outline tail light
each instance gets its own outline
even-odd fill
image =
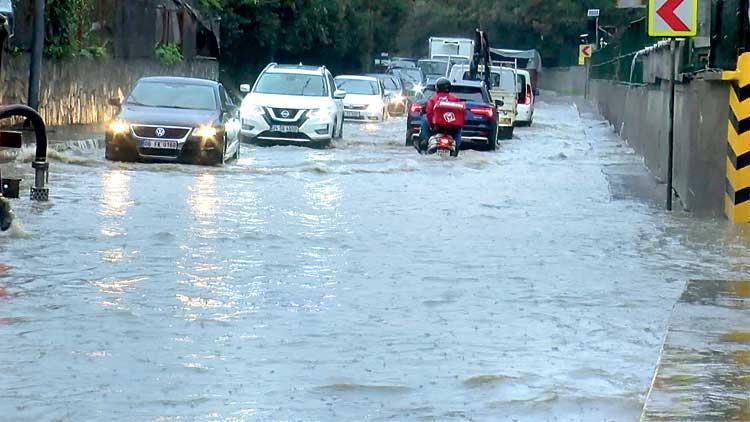
[[[533,100],[533,92],[530,85],[529,87],[527,84],[527,94],[525,97],[524,101],[524,105],[531,105]]]
[[[421,104],[417,103],[412,103],[409,110],[410,114],[422,113],[423,107]]]
[[[451,138],[446,137],[442,137],[438,139],[438,146],[441,147],[446,148],[450,148],[451,145],[453,141]]]
[[[491,119],[492,118],[494,117],[494,109],[493,109],[489,107],[479,107],[475,108],[471,108],[470,111],[473,114],[478,115],[485,116]]]

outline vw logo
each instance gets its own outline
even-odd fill
[[[454,113],[452,112],[445,112],[443,116],[444,120],[449,123],[456,121],[456,117]]]
[[[287,110],[283,110],[281,113],[281,117],[286,119],[290,117],[290,112]]]
[[[160,138],[165,136],[166,132],[167,131],[163,128],[160,127],[155,130],[155,135]]]

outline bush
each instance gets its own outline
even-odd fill
[[[155,48],[154,52],[156,56],[160,61],[162,65],[171,67],[181,63],[183,61],[183,57],[181,52],[178,46],[174,44],[157,44]]]

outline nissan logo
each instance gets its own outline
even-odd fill
[[[160,138],[165,136],[166,132],[167,131],[163,128],[160,127],[155,130],[155,135]]]
[[[287,110],[283,110],[281,113],[281,117],[286,119],[290,117],[290,112]]]

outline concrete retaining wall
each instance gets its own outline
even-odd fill
[[[549,90],[564,94],[583,95],[585,90],[586,76],[586,69],[582,66],[577,67],[555,68],[545,69],[539,76],[539,88],[545,90]]]
[[[728,88],[723,82],[694,80],[685,84],[678,84],[676,88],[675,107],[674,182],[675,189],[685,209],[702,214],[721,215],[723,208],[723,197],[725,182],[725,170],[728,109]],[[616,131],[639,155],[643,156],[647,166],[658,180],[665,182],[667,177],[668,143],[668,107],[669,95],[666,82],[659,80],[655,84],[633,85],[604,80],[592,80],[590,99],[595,102],[603,116],[612,123]]]
[[[124,97],[140,77],[161,75],[188,76],[217,80],[219,76],[219,63],[211,60],[198,60],[186,62],[174,67],[164,67],[158,61],[145,59],[141,60],[107,59],[72,59],[63,61],[45,61],[43,65],[42,86],[40,98],[40,111],[48,126],[57,126],[77,124],[95,124],[105,122],[111,118],[115,110],[107,104],[109,98],[120,96]],[[28,56],[10,57],[6,55],[0,77],[0,104],[26,103],[27,99],[29,68]]]

